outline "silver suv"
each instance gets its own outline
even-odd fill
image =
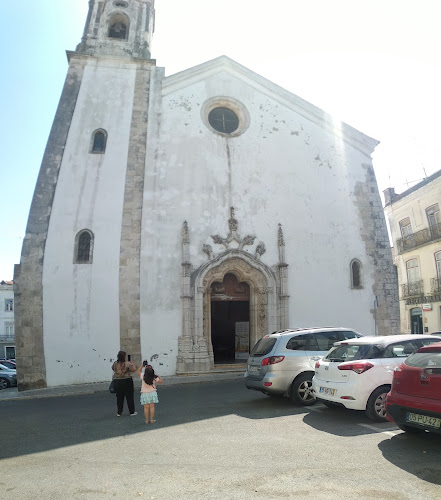
[[[323,357],[336,342],[363,336],[359,333],[348,328],[336,327],[324,327],[322,328],[310,328],[281,331],[266,335],[260,339],[251,351],[248,361],[247,370],[245,374],[245,384],[248,389],[256,390],[271,396],[279,396],[288,395],[297,403],[301,405],[309,405],[315,402],[312,392],[312,379],[314,372],[315,363]]]

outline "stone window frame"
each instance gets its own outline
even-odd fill
[[[13,312],[14,310],[14,299],[7,298],[6,300],[5,298],[5,312]]]
[[[441,250],[438,251],[434,253],[435,267],[437,274],[437,278],[439,281],[440,286],[441,284]]]
[[[108,135],[106,130],[101,128],[95,130],[92,134],[90,144],[89,153],[92,154],[105,154],[107,145],[107,141]],[[102,150],[98,150],[94,149],[95,147],[95,142],[97,134],[103,134],[104,136],[104,145]]]
[[[74,244],[74,253],[73,264],[92,264],[93,260],[94,237],[93,232],[88,229],[82,229],[76,234]],[[79,260],[78,257],[79,247],[79,243],[81,236],[86,233],[90,235],[89,256],[88,260]]]
[[[351,289],[363,289],[362,270],[362,264],[360,260],[355,258],[351,260],[350,265],[350,281]],[[355,265],[358,269],[358,283],[355,283],[355,276],[354,267]]]
[[[413,233],[412,224],[410,218],[411,217],[406,217],[399,221],[399,225],[400,233],[402,238],[405,238],[412,235]]]
[[[5,330],[4,335],[8,337],[12,337],[15,335],[14,328],[14,322],[5,322],[4,324]]]
[[[106,34],[107,38],[114,41],[128,41],[129,37],[130,27],[130,19],[126,14],[122,12],[118,11],[111,13],[108,19]],[[117,22],[121,22],[125,25],[126,29],[125,38],[118,38],[110,36],[110,31],[113,25],[117,23]]]
[[[245,105],[236,99],[225,96],[219,96],[206,100],[201,109],[201,117],[206,127],[214,133],[220,136],[229,138],[239,136],[247,130],[250,124],[250,115]],[[239,122],[237,129],[230,133],[224,133],[213,128],[209,121],[209,113],[217,108],[225,108],[229,109],[237,115]]]

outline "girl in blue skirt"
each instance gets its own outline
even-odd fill
[[[156,422],[155,418],[155,403],[159,402],[157,394],[156,385],[158,383],[162,383],[162,378],[155,374],[152,366],[148,365],[146,361],[144,361],[143,365],[137,370],[142,382],[141,388],[140,403],[144,406],[145,424],[152,424]],[[142,373],[142,368],[145,367],[144,373]]]

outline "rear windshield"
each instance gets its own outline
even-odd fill
[[[260,339],[251,351],[250,355],[253,356],[262,356],[268,354],[272,349],[276,342],[276,338],[269,338],[265,337],[261,339]]]
[[[325,360],[339,362],[363,359],[377,359],[381,357],[383,350],[376,345],[368,344],[344,344],[332,348],[328,354],[324,358]]]
[[[441,368],[441,352],[422,352],[420,353],[415,353],[410,355],[404,362],[408,366],[424,368],[435,367]]]

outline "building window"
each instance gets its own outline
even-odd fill
[[[14,323],[5,322],[5,336],[9,337],[13,337],[14,335]]]
[[[81,231],[76,235],[75,242],[75,250],[74,263],[81,263],[83,264],[92,263],[93,249],[93,242],[94,240],[92,232],[86,229]]]
[[[91,153],[103,154],[105,152],[107,140],[107,134],[104,130],[100,129],[96,131],[95,131],[92,137]]]
[[[407,261],[406,265],[408,282],[408,291],[409,295],[419,295],[422,291],[422,284],[420,280],[420,276],[418,263],[417,259],[412,259]]]
[[[13,305],[13,299],[5,299],[5,311],[8,312],[12,312],[14,310]]]
[[[410,218],[406,218],[399,222],[401,235],[402,235],[402,238],[405,238],[411,235],[412,235],[412,229],[411,225]]]
[[[439,206],[440,205],[436,204],[431,206],[426,209],[426,214],[428,221],[429,227],[432,237],[441,237],[441,219]]]
[[[351,276],[351,288],[356,289],[362,288],[361,273],[361,262],[356,259],[351,262],[350,268]]]
[[[222,107],[218,107],[210,111],[208,118],[210,125],[217,131],[226,134],[230,134],[236,131],[239,125],[239,119],[235,112],[227,108]]]
[[[435,254],[435,261],[437,273],[437,276],[438,280],[441,280],[441,251],[436,253]]]

